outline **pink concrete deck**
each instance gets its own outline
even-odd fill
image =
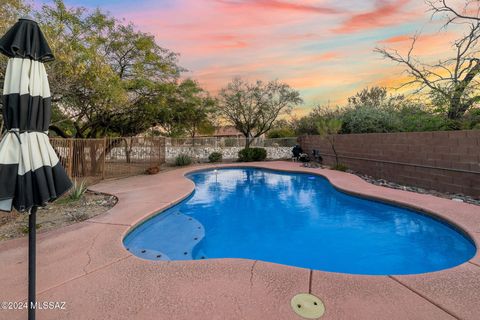
[[[480,257],[479,253],[470,261],[451,269],[427,274],[404,276],[363,276],[322,272],[245,259],[226,259],[180,262],[160,262],[141,260],[124,249],[122,239],[129,229],[152,214],[174,204],[190,194],[194,187],[193,183],[184,177],[186,172],[213,166],[204,165],[175,170],[152,176],[138,176],[120,180],[102,182],[91,189],[113,194],[119,198],[118,204],[105,214],[84,222],[38,235],[38,301],[66,301],[66,310],[37,311],[37,319],[206,319],[210,320],[251,319],[300,319],[290,308],[290,299],[297,293],[310,292],[321,298],[327,307],[324,319],[480,319]],[[323,175],[340,189],[370,197],[379,197],[435,214],[461,227],[480,245],[480,207],[420,194],[374,186],[353,175],[329,170],[301,168],[298,163],[284,162],[265,162],[250,165],[281,170],[314,172]],[[0,243],[0,301],[19,301],[27,298],[27,239],[23,238]],[[0,311],[0,320],[26,319],[26,311]]]

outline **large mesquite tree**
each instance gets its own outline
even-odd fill
[[[114,18],[98,10],[90,11],[83,8],[67,8],[61,0],[55,0],[52,5],[45,5],[35,14],[56,56],[56,60],[48,66],[55,114],[51,130],[64,137],[93,138],[109,135],[133,136],[155,125],[158,120],[157,114],[160,108],[164,107],[169,86],[174,85],[182,69],[177,64],[177,55],[170,51],[159,46],[152,35],[138,31],[131,25],[121,23]]]
[[[294,107],[302,102],[299,92],[291,88],[288,84],[277,81],[264,82],[258,81],[251,83],[245,81],[239,78],[236,78],[219,92],[219,105],[221,115],[246,137],[246,148],[248,148],[253,140],[267,132],[273,127],[275,121],[278,117],[291,111]]]
[[[39,22],[57,59],[46,65],[51,87],[53,108],[51,131],[63,137],[94,138],[109,136],[134,136],[157,124],[159,120],[159,112],[164,107],[171,88],[176,86],[182,68],[177,65],[177,55],[157,44],[153,36],[137,30],[131,25],[118,20],[98,10],[91,11],[80,7],[67,7],[62,0],[55,0],[46,5],[33,9],[25,5],[22,0],[2,0],[0,4],[0,30],[3,34],[21,15],[30,14]],[[74,161],[72,169],[74,173],[84,175],[98,171],[102,163],[101,159],[116,145],[103,146],[91,144],[90,148],[85,148],[85,144],[75,141],[72,145],[72,154],[81,161]],[[3,73],[6,67],[6,60],[0,57],[0,82],[3,82]],[[122,140],[114,140],[118,144]],[[84,156],[89,151],[89,157]]]

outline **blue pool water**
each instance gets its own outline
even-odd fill
[[[148,220],[128,234],[123,243],[134,254],[145,259],[162,260],[176,260],[226,258],[246,258],[326,271],[374,275],[423,273],[453,267],[470,259],[476,250],[472,242],[459,232],[445,223],[414,211],[345,194],[335,189],[325,178],[314,175],[280,172],[249,168],[236,168],[196,172],[188,176],[196,185],[194,194],[177,205]]]

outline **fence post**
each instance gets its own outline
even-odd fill
[[[73,143],[73,139],[68,139],[68,145],[69,149],[68,154],[68,160],[67,167],[68,173],[67,173],[70,178],[73,178]]]
[[[105,178],[105,172],[106,168],[105,167],[106,161],[107,143],[107,139],[105,136],[103,139],[103,156],[102,173],[102,180],[106,179]]]

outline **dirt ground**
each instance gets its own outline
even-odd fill
[[[72,201],[65,197],[45,207],[38,209],[37,216],[37,232],[46,231],[68,225],[85,220],[105,212],[115,205],[117,201],[116,197],[108,195],[87,191],[79,201]],[[28,214],[15,212],[8,213],[0,212],[0,241],[25,236],[28,234]]]

